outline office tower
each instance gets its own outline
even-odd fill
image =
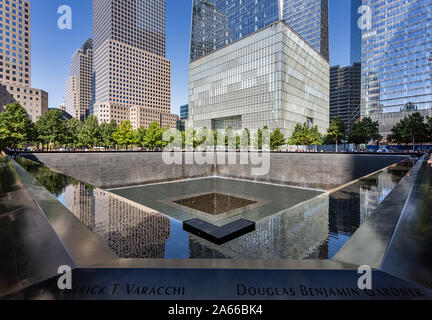
[[[114,120],[119,124],[129,119],[135,129],[142,126],[147,127],[153,122],[158,122],[162,126],[176,127],[177,116],[170,113],[170,96],[171,66],[170,61],[165,58],[165,0],[93,0],[93,20],[94,70],[95,94],[90,111],[98,118],[99,122],[109,122]]]
[[[10,0],[1,2],[0,11],[0,113],[5,105],[16,102],[25,108],[32,121],[37,121],[44,113],[48,111],[48,93],[40,89],[31,88],[31,7],[29,0]]]
[[[329,63],[321,54],[295,32],[282,20],[269,25],[258,31],[243,37],[227,46],[218,49],[191,62],[189,66],[189,115],[188,124],[196,128],[205,127],[215,129],[258,129],[266,126],[271,129],[280,128],[289,137],[298,123],[306,123],[312,126],[317,125],[321,132],[325,133],[329,125],[329,68]]]
[[[360,106],[361,84],[361,63],[355,63],[354,65],[342,68],[338,66],[331,67],[330,72],[330,122],[338,116],[345,124],[348,131],[350,131],[353,123],[360,118]]]
[[[186,122],[188,121],[189,111],[189,107],[186,103],[186,105],[182,105],[180,108],[180,115],[179,119],[177,123],[177,129],[181,131],[185,131],[186,129]]]
[[[283,17],[288,24],[290,26],[305,40],[308,42],[329,61],[329,9],[328,0],[284,0]]]
[[[361,63],[361,50],[362,32],[359,26],[359,20],[361,17],[361,13],[359,13],[359,10],[362,5],[362,0],[351,0],[351,9],[350,40],[350,62],[352,66],[355,63]]]
[[[187,104],[180,107],[180,120],[187,120],[189,115],[189,107]]]
[[[66,112],[70,114],[72,116],[77,119],[80,119],[79,95],[78,90],[79,86],[78,82],[78,78],[74,76],[72,76],[68,78],[66,82],[65,105]]]
[[[329,55],[328,0],[213,0],[193,0],[191,47],[190,60],[193,61],[220,48],[238,40],[275,22],[283,19],[302,37],[316,49],[329,61]]]
[[[364,0],[363,4],[369,6],[371,15],[371,24],[362,31],[362,94],[361,113],[362,117],[369,116],[380,122],[380,132],[385,136],[389,134],[393,125],[414,109],[425,115],[430,114],[432,103],[432,84],[430,54],[432,47],[431,25],[432,21],[432,2],[428,0],[407,1],[403,0],[390,1],[378,0]]]
[[[83,46],[76,51],[72,57],[70,68],[70,76],[67,81],[66,86],[66,92],[65,107],[67,112],[75,118],[83,122],[87,117],[89,113],[89,108],[92,97],[93,90],[92,86],[93,64],[93,60],[92,39],[88,39],[83,45]]]

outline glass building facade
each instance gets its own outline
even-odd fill
[[[350,62],[352,66],[355,63],[361,63],[361,58],[362,32],[358,24],[359,20],[361,17],[361,13],[359,13],[359,9],[362,5],[362,0],[351,0],[351,15],[350,34],[351,32],[350,39]]]
[[[371,14],[371,20],[370,27],[362,31],[362,101],[361,112],[363,117],[368,116],[378,119],[384,114],[403,112],[406,105],[411,103],[417,110],[424,110],[432,107],[432,76],[431,61],[428,61],[432,48],[432,0],[363,0],[363,4],[369,6]]]
[[[283,18],[297,33],[307,41],[328,60],[329,56],[328,49],[328,0],[285,0],[281,2],[277,0],[193,0],[192,16],[191,49],[190,59],[193,61],[207,54],[238,40]]]
[[[338,66],[331,67],[330,72],[330,122],[339,117],[345,124],[348,131],[350,131],[354,122],[360,117],[360,106],[361,84],[361,63],[355,63],[351,66],[342,68]]]
[[[309,43],[329,61],[329,22],[328,13],[329,11],[328,0],[284,0],[283,11],[283,17],[289,26],[290,26],[305,40]]]
[[[180,120],[184,120],[188,119],[189,115],[189,107],[187,104],[180,107]]]
[[[189,118],[188,125],[197,128],[226,129],[230,127],[234,130],[246,128],[257,129],[267,126],[271,130],[280,128],[286,136],[291,136],[297,123],[307,123],[311,126],[317,126],[320,132],[325,133],[329,125],[329,89],[330,69],[328,61],[289,27],[285,21],[280,21],[264,28],[190,63],[189,68]]]

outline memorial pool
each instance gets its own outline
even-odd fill
[[[108,190],[98,188],[52,170],[34,162],[21,158],[17,161],[30,173],[67,208],[115,252],[121,258],[219,259],[331,259],[406,174],[410,170],[410,165],[395,165],[333,191],[306,189],[287,186],[213,177]],[[196,217],[218,226],[243,218],[255,222],[256,230],[222,245],[217,245],[183,230],[183,222]],[[185,205],[190,199],[213,194],[225,195],[219,200],[238,199],[244,201],[216,215]]]

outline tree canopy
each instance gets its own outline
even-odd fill
[[[126,150],[130,145],[132,145],[137,142],[136,141],[135,133],[133,129],[132,125],[130,121],[125,121],[120,125],[114,133],[113,136],[114,139],[118,145],[125,146]]]
[[[167,143],[163,141],[163,134],[164,130],[160,128],[160,127],[159,123],[155,122],[153,122],[146,131],[146,133],[144,139],[144,143],[145,147],[150,149],[152,150],[161,149],[165,147]]]
[[[117,130],[117,124],[114,120],[109,123],[104,122],[100,125],[101,135],[101,141],[105,148],[106,147],[112,147],[116,145],[116,142],[114,138],[114,134]]]
[[[431,119],[427,119],[427,123],[424,119],[426,118],[417,112],[413,114],[402,119],[392,127],[392,132],[389,137],[389,140],[399,143],[406,143],[404,144],[412,143],[414,146],[416,142],[421,143],[430,141],[430,125]]]
[[[84,123],[81,130],[78,135],[79,144],[82,146],[86,147],[90,147],[92,148],[99,145],[102,141],[102,138],[101,129],[98,122],[97,118],[93,116],[89,116],[85,122]]]
[[[369,117],[365,117],[359,122],[353,124],[351,131],[348,138],[348,141],[357,145],[360,144],[366,144],[372,140],[377,141],[383,138],[379,133],[379,121],[374,121]]]
[[[141,127],[137,129],[136,134],[136,139],[135,139],[137,144],[142,148],[146,147],[145,146],[145,141],[146,133],[147,129],[143,127]]]
[[[78,136],[82,128],[82,123],[78,120],[75,118],[71,118],[71,119],[67,121],[66,125],[67,129],[66,140],[66,144],[70,146],[76,148],[79,144],[79,136]]]
[[[48,145],[48,148],[52,148],[52,144],[62,144],[66,143],[67,138],[66,138],[68,134],[66,124],[62,117],[63,111],[56,109],[54,110],[50,110],[40,117],[36,123],[36,127],[38,135],[38,140],[44,145]]]
[[[303,125],[297,124],[292,135],[289,140],[289,145],[295,145],[299,146],[301,145],[305,146],[318,145],[322,145],[323,140],[320,132],[317,126],[309,128],[305,122]]]
[[[24,143],[29,143],[35,140],[35,130],[34,126],[27,113],[25,109],[21,107],[19,103],[14,103],[6,106],[5,112],[0,113],[0,148],[3,148],[7,146],[14,148]]]
[[[327,134],[325,138],[325,141],[330,144],[335,144],[336,146],[336,150],[338,150],[338,144],[342,143],[346,136],[346,126],[344,122],[338,117],[336,117],[331,123],[328,130],[327,129]]]
[[[276,128],[271,134],[270,140],[271,142],[271,150],[276,150],[281,146],[285,145],[286,144],[286,140],[284,135],[279,128]]]

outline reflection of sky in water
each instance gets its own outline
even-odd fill
[[[344,245],[351,237],[352,236],[342,232],[338,232],[337,234],[331,233],[328,242],[328,254],[329,258],[333,258],[336,254]]]
[[[66,202],[65,195],[66,194],[62,193],[61,194],[57,196],[57,200],[64,206],[66,207]]]
[[[171,225],[170,223],[171,232],[170,233],[171,235],[167,242],[166,241],[165,255],[164,257],[168,259],[188,259],[190,256],[188,239],[189,237],[187,232],[183,231],[183,226],[181,222],[170,218]]]
[[[51,192],[58,194],[57,199],[98,236],[101,240],[106,242],[119,256],[129,258],[158,258],[181,259],[195,258],[288,259],[292,258],[331,259],[366,219],[386,197],[410,168],[397,168],[387,169],[375,175],[359,181],[331,195],[327,199],[318,201],[313,205],[308,206],[306,211],[284,213],[272,216],[257,223],[257,231],[234,240],[225,245],[217,246],[185,232],[180,221],[113,195],[103,190],[89,186],[59,174],[39,165],[18,161]]]

